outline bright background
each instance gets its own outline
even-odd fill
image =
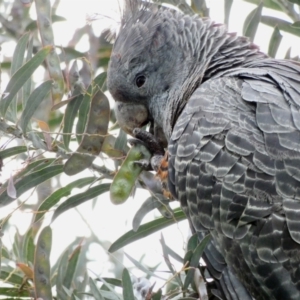
[[[55,221],[52,226],[53,236],[52,260],[56,261],[62,250],[70,244],[77,237],[81,237],[83,244],[85,238],[90,236],[92,231],[102,242],[103,247],[96,243],[89,246],[88,256],[92,261],[88,266],[91,272],[105,276],[112,276],[110,269],[112,265],[109,258],[113,257],[122,261],[122,251],[117,254],[108,254],[106,250],[111,243],[131,228],[131,223],[134,215],[142,203],[148,196],[143,192],[137,191],[136,195],[121,206],[114,206],[107,196],[100,197],[95,205],[90,201],[75,209],[69,211]],[[119,18],[119,3],[115,0],[61,0],[56,14],[66,17],[67,21],[55,23],[53,27],[55,32],[56,45],[66,46],[73,36],[75,28],[84,26],[89,18],[96,14],[103,16],[110,16],[110,18],[102,18],[92,23],[94,31],[100,35],[101,31],[108,26],[116,25]],[[146,265],[154,266],[163,261],[160,239],[160,232],[130,245],[125,247],[124,251],[138,260],[145,254],[143,261]],[[183,256],[185,244],[189,234],[188,223],[184,221],[163,231],[167,245]],[[229,27],[229,32],[236,32],[241,35],[244,21],[247,16],[256,6],[243,1],[235,0],[233,4]],[[283,38],[277,54],[279,58],[284,57],[288,48],[292,46],[292,57],[300,53],[298,41],[293,36],[281,31]],[[258,44],[263,52],[267,52],[269,41],[273,28],[260,24],[254,43]],[[223,23],[224,13],[224,2],[220,0],[212,0],[208,2],[211,18],[219,23]],[[16,210],[10,222],[17,224],[21,234],[28,228],[30,218],[28,216],[31,212]],[[5,43],[2,48],[2,56],[9,56],[14,49],[15,43]],[[9,177],[11,172],[20,168],[17,162],[12,162],[11,167],[2,173],[3,180]],[[75,50],[84,51],[88,50],[87,36],[84,36],[78,44]],[[263,13],[289,20],[285,15],[264,8]],[[16,229],[12,227],[11,232],[3,237],[4,244],[8,244]],[[1,209],[0,218],[11,212],[16,206],[12,206]],[[124,262],[120,262],[120,268],[132,265],[125,257]],[[148,214],[144,221],[152,220],[158,213]],[[67,184],[70,179],[65,175],[61,181]],[[162,271],[167,270],[164,263],[158,268]],[[1,88],[5,87],[5,76],[2,80]],[[156,288],[162,285],[163,281],[157,283]],[[34,194],[30,201],[35,201]],[[32,15],[36,13],[32,7]],[[137,271],[136,276],[142,276]],[[177,270],[182,266],[176,265]],[[48,223],[51,214],[46,220]]]

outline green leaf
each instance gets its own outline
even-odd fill
[[[62,284],[64,279],[68,263],[69,252],[68,250],[70,249],[67,249],[61,256],[58,263],[54,266],[56,267],[58,266],[56,281],[56,286],[57,294],[59,299],[65,299],[66,297],[66,293],[64,289]],[[51,271],[52,275],[54,272],[53,268]]]
[[[300,5],[300,0],[287,0],[290,2],[295,4]]]
[[[230,13],[233,2],[233,0],[225,0],[224,3],[224,24],[229,25],[229,21]]]
[[[7,282],[5,283],[10,283],[14,285],[22,285],[23,283],[23,277],[16,274],[12,274],[12,271],[10,272],[7,271],[2,269],[0,274],[0,278],[1,280]]]
[[[79,258],[81,251],[81,245],[80,245],[78,246],[77,246],[71,255],[69,259],[65,275],[63,282],[63,286],[70,290],[71,286],[76,270],[78,264]]]
[[[18,299],[22,300],[19,297],[30,297],[30,292],[26,290],[20,290],[19,288],[3,287],[4,288],[0,288],[0,295],[3,296],[18,297],[17,299]],[[2,297],[1,299],[3,299]]]
[[[151,300],[161,300],[162,294],[162,290],[160,289],[152,296]]]
[[[109,102],[105,94],[99,89],[92,99],[88,115],[88,119],[85,130],[85,134],[81,140],[79,147],[77,149],[66,162],[64,167],[64,171],[67,175],[71,176],[76,174],[91,166],[93,161],[99,154],[101,150],[105,137],[107,134],[110,112]]]
[[[195,250],[199,242],[198,238],[198,234],[196,233],[190,237],[188,241],[187,247],[187,251],[191,251],[189,250],[193,251]]]
[[[159,218],[146,224],[140,226],[138,230],[135,232],[132,230],[129,231],[112,244],[108,250],[109,252],[113,252],[135,241],[145,237],[166,227],[172,225],[176,222],[179,222],[186,219],[185,215],[181,210],[177,210],[174,214],[174,219]]]
[[[273,33],[270,40],[268,51],[268,55],[271,57],[275,58],[277,51],[280,45],[282,39],[282,35],[281,35],[279,30],[277,26],[275,26]]]
[[[77,194],[69,198],[57,208],[53,215],[52,220],[52,222],[61,214],[66,211],[79,205],[104,193],[108,191],[109,191],[110,185],[109,183],[105,183],[88,189],[88,190],[82,193]]]
[[[12,75],[22,66],[24,61],[24,57],[29,38],[30,33],[25,33],[19,40],[14,51],[14,52],[11,65],[11,75]],[[11,109],[10,111],[12,115],[12,119],[16,121],[17,115],[17,100],[15,97],[12,101]]]
[[[37,23],[38,22],[34,21],[32,22],[27,25],[25,30],[28,31],[33,31],[37,29]],[[51,17],[52,21],[52,23],[64,21],[66,21],[66,18],[65,18],[61,16],[56,15],[52,15]]]
[[[118,279],[114,278],[109,278],[103,277],[102,280],[109,284],[113,285],[117,287],[122,287],[122,281]],[[97,278],[96,280],[99,281],[103,282],[101,280]]]
[[[294,22],[291,26],[294,28],[300,29],[300,21],[296,21],[298,22]]]
[[[92,96],[98,89],[98,88],[102,89],[102,87],[105,82],[107,74],[105,71],[97,76],[96,77],[93,81],[93,82],[88,88],[86,94],[85,94],[83,99],[79,110],[78,121],[76,127],[76,131],[77,135],[76,136],[78,143],[80,143],[82,139],[82,134],[84,133],[88,118],[88,114],[90,107]]]
[[[258,6],[261,3],[263,3],[263,5],[265,8],[269,8],[274,10],[283,11],[282,7],[279,5],[278,4],[276,1],[272,0],[243,0],[245,1],[249,3],[250,3],[254,4]]]
[[[54,192],[42,202],[37,211],[34,219],[34,223],[41,219],[46,212],[51,208],[58,203],[61,198],[70,195],[73,189],[76,188],[81,188],[87,185],[92,183],[95,179],[94,177],[88,177],[80,179],[79,179],[72,182],[64,187],[63,187],[59,189]]]
[[[263,5],[263,3],[260,3],[257,8],[256,8],[252,11],[250,13],[247,17],[244,23],[243,30],[243,35],[249,37],[251,42],[253,42],[259,23],[260,22]]]
[[[210,240],[212,236],[208,235],[204,237],[198,245],[194,252],[189,265],[190,269],[188,271],[187,275],[185,279],[183,288],[184,290],[188,288],[188,287],[192,282],[194,277],[195,269],[199,264],[200,259],[206,246]]]
[[[173,265],[169,259],[169,256],[167,252],[166,245],[163,235],[161,233],[161,242],[163,253],[163,257],[165,262],[169,269],[171,273],[174,277],[180,287],[184,286],[183,285],[182,280],[181,282],[180,274],[174,269]]]
[[[30,34],[31,33],[27,32],[19,39],[15,49],[14,52],[11,65],[11,75],[12,75],[22,66],[26,49],[28,42]]]
[[[20,121],[20,126],[24,134],[26,134],[28,124],[30,120],[34,114],[36,110],[48,94],[50,92],[52,85],[52,80],[47,80],[49,81],[44,82],[32,92],[27,101],[25,108],[22,113]]]
[[[22,102],[24,108],[25,106],[27,101],[31,93],[32,79],[33,78],[29,78],[23,86],[22,91],[23,89],[23,97]],[[33,36],[31,36],[29,40],[27,49],[26,62],[27,62],[32,58],[33,52]]]
[[[42,63],[53,48],[52,46],[46,46],[36,53],[34,57],[27,62],[13,74],[0,101],[0,111],[3,117],[4,117],[9,106],[13,99],[17,93],[26,82],[28,79],[34,72]]]
[[[168,255],[169,255],[179,262],[182,263],[183,263],[184,259],[183,261],[183,258],[174,251],[167,245],[165,243],[165,250],[167,254]]]
[[[63,134],[64,132],[63,138],[65,147],[68,149],[71,138],[72,131],[74,122],[77,115],[77,113],[83,101],[84,97],[82,94],[80,94],[70,101],[68,104],[65,112],[64,121]]]
[[[143,202],[143,203],[139,209],[136,213],[134,217],[132,222],[132,226],[134,231],[137,231],[144,217],[151,211],[156,208],[160,207],[162,204],[162,200],[159,200],[155,197],[151,196]]]
[[[82,139],[82,135],[84,132],[88,118],[88,113],[90,108],[91,100],[92,99],[89,93],[93,92],[91,86],[87,91],[87,92],[84,96],[83,101],[82,99],[81,105],[79,109],[78,120],[76,127],[76,134],[77,142],[80,143]]]
[[[122,278],[123,294],[123,299],[126,300],[133,300],[134,298],[133,288],[130,276],[128,271],[125,267],[122,274]]]
[[[25,176],[17,182],[15,183],[15,187],[17,191],[17,197],[18,197],[23,194],[23,193],[45,181],[63,172],[63,166],[61,165],[53,165],[55,166],[50,166],[41,170],[31,173]],[[6,190],[4,190],[0,195],[0,207],[4,206],[16,200],[10,197],[9,197]]]
[[[262,16],[261,18],[261,22],[266,25],[270,26],[274,28],[276,25],[278,28],[278,29],[292,34],[297,36],[300,37],[300,30],[297,28],[295,26],[294,28],[292,23],[285,21],[275,17],[267,16]]]
[[[92,278],[89,278],[89,286],[93,295],[93,297],[97,300],[104,300],[104,298],[100,292],[97,286]]]
[[[129,255],[125,253],[124,253],[125,255],[137,268],[139,270],[150,276],[153,276],[161,279],[165,279],[163,278],[158,276],[153,272],[143,265],[143,264],[136,260],[132,257]]]
[[[24,261],[28,263],[32,263],[32,265],[34,261],[35,245],[33,239],[33,229],[32,227],[25,233],[24,237],[22,250],[23,254]]]
[[[15,146],[17,147],[8,148],[4,150],[0,151],[0,155],[1,159],[3,159],[26,152],[28,148],[25,146]]]
[[[51,284],[50,277],[50,254],[52,242],[52,233],[51,228],[47,225],[41,232],[38,238],[35,255],[34,264],[34,278],[35,294],[36,298],[41,298],[44,300],[52,300]]]
[[[104,85],[106,81],[107,76],[107,72],[103,72],[96,76],[96,77],[93,81],[93,86],[96,86],[102,90]]]

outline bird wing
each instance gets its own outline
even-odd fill
[[[210,273],[219,281],[226,299],[252,299],[243,286],[257,299],[300,299],[300,134],[300,66],[291,62],[265,59],[250,64],[246,67],[226,71],[200,85],[191,97],[175,125],[169,145],[169,188],[180,202],[194,230],[201,236],[210,232],[213,239],[204,254]]]

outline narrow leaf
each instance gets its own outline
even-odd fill
[[[136,260],[132,257],[126,253],[125,252],[126,257],[137,267],[137,269],[145,273],[149,276],[152,276],[162,279],[164,278],[158,276],[153,272],[146,267],[138,261]]]
[[[171,273],[175,278],[175,279],[180,287],[184,286],[181,280],[180,276],[175,270],[170,260],[169,261],[169,256],[167,252],[166,245],[163,235],[161,233],[161,242],[163,253],[163,257],[165,262],[169,269]]]
[[[26,82],[28,79],[34,72],[42,63],[52,49],[52,46],[46,46],[37,53],[36,53],[34,57],[24,64],[22,67],[17,70],[11,78],[7,86],[0,102],[0,111],[3,117],[4,117],[9,106],[11,102],[17,93]]]
[[[45,98],[50,91],[51,89],[52,84],[52,80],[51,80],[44,82],[32,92],[27,101],[25,108],[22,113],[20,121],[20,126],[24,134],[26,134],[27,127],[30,120],[36,110]]]
[[[199,241],[198,238],[198,234],[196,233],[190,237],[188,241],[187,247],[187,251],[194,251],[198,245]]]
[[[284,20],[275,17],[267,16],[262,16],[261,18],[261,22],[266,25],[273,27],[277,26],[279,30],[287,32],[297,36],[300,37],[300,31],[298,28],[294,27],[293,28],[293,24]]]
[[[300,0],[287,0],[290,2],[295,4],[300,5]]]
[[[104,277],[105,278],[100,278],[104,281],[109,284],[113,285],[117,287],[122,287],[122,281],[118,279],[114,278],[110,278]],[[103,282],[101,280],[97,278],[96,280]]]
[[[77,135],[76,136],[78,143],[80,143],[82,139],[82,135],[80,134],[83,134],[88,120],[88,114],[90,107],[91,101],[93,94],[98,91],[99,87],[101,90],[106,78],[107,74],[108,73],[104,72],[95,77],[94,81],[93,79],[93,83],[88,87],[86,94],[85,94],[81,105],[79,110],[78,121],[76,127],[76,131]]]
[[[59,299],[65,299],[66,297],[66,293],[64,289],[63,288],[63,279],[64,279],[68,263],[69,249],[67,249],[61,256],[59,260],[56,264],[56,266],[58,265],[57,275],[56,280],[56,288]],[[54,270],[50,270],[52,271],[52,275]]]
[[[123,294],[123,299],[126,300],[133,300],[134,298],[133,288],[130,276],[128,271],[125,267],[122,274],[122,278]]]
[[[8,181],[7,191],[7,195],[11,198],[16,199],[16,193],[17,195],[16,189],[14,185],[13,178],[11,174],[10,177]]]
[[[24,59],[25,52],[28,42],[30,34],[31,33],[25,33],[19,40],[14,51],[14,52],[11,65],[11,75],[12,75],[22,66]]]
[[[81,245],[80,245],[78,246],[77,246],[71,255],[69,259],[65,275],[63,282],[64,288],[65,286],[68,290],[69,289],[71,288],[71,284],[75,274],[81,251]]]
[[[104,300],[104,298],[100,292],[97,286],[92,278],[89,278],[89,286],[91,290],[91,294],[92,293],[94,298],[97,300]]]
[[[51,284],[50,279],[50,254],[52,242],[52,233],[51,228],[47,225],[41,232],[38,238],[35,255],[34,264],[34,274],[35,298],[41,298],[44,300],[52,300]]]
[[[194,277],[195,269],[199,264],[200,259],[206,246],[210,240],[212,236],[208,235],[201,240],[194,252],[189,265],[190,269],[188,271],[187,275],[185,279],[183,288],[184,290],[188,288],[188,287],[192,282]]]
[[[24,108],[31,92],[32,80],[32,78],[30,77],[23,86],[22,91],[23,89],[23,97],[22,102]],[[28,43],[27,51],[26,62],[27,62],[32,58],[33,52],[33,36],[31,36]]]
[[[63,197],[65,197],[71,194],[72,190],[75,188],[81,188],[87,185],[92,183],[95,179],[94,177],[89,177],[85,178],[79,179],[59,189],[54,192],[43,201],[39,207],[36,213],[36,215],[34,219],[34,222],[36,222],[42,218],[46,212],[59,202],[59,200]]]
[[[38,125],[42,131],[46,145],[47,145],[47,149],[51,151],[52,147],[52,140],[51,138],[49,125],[45,122],[40,120],[38,120]]]
[[[57,208],[53,215],[52,220],[52,222],[61,214],[66,211],[79,205],[104,193],[108,191],[109,191],[110,185],[109,183],[105,183],[88,189],[88,190],[82,193],[77,194],[69,198]]]
[[[33,228],[30,228],[26,233],[24,236],[22,248],[22,256],[24,260],[25,261],[29,264],[30,263],[34,263],[35,244],[34,244],[32,231],[33,233]]]
[[[25,33],[19,40],[14,51],[14,52],[11,65],[11,75],[12,75],[23,65],[25,52],[29,38],[29,33]],[[10,111],[12,115],[13,120],[16,120],[17,116],[17,98],[14,98],[12,102],[11,109]]]
[[[21,300],[20,296],[21,297],[30,297],[30,291],[24,290],[24,289],[8,287],[1,287],[0,290],[0,295],[3,296],[8,296],[12,298],[0,298],[4,300],[12,300],[17,299]],[[15,298],[16,296],[18,298]],[[24,298],[27,299],[29,298]],[[15,297],[13,298],[11,297]]]
[[[161,300],[162,296],[162,290],[160,289],[152,296],[151,300]]]
[[[136,213],[134,217],[132,222],[132,226],[134,231],[137,231],[143,219],[148,213],[161,205],[161,202],[156,199],[155,197],[151,196],[143,202],[143,203],[139,209]]]
[[[225,0],[224,3],[224,24],[229,25],[229,21],[230,13],[233,2],[233,0]]]
[[[274,30],[271,37],[269,44],[268,53],[269,56],[275,58],[277,51],[280,45],[282,39],[282,35],[281,35],[279,30],[277,26],[275,26]]]
[[[10,283],[14,285],[19,285],[19,286],[23,284],[23,277],[19,275],[15,274],[12,274],[13,269],[10,272],[2,269],[0,275],[0,279],[5,282],[8,283]]]
[[[26,152],[28,148],[25,146],[15,146],[17,147],[8,148],[4,150],[0,151],[0,155],[1,159],[4,159],[18,154]]]
[[[105,94],[100,90],[94,95],[94,96],[91,102],[87,124],[85,130],[86,135],[82,139],[80,145],[75,153],[73,153],[66,163],[64,167],[64,172],[68,175],[74,175],[78,173],[91,166],[92,163],[101,150],[103,142],[107,133],[110,114],[110,109],[109,102]]]
[[[85,97],[81,94],[80,94],[70,101],[67,105],[64,117],[64,121],[63,134],[64,132],[63,138],[65,147],[68,149],[71,138],[72,131],[74,122],[77,115],[77,113],[81,105],[84,98]]]
[[[108,251],[111,252],[117,251],[119,249],[135,241],[145,237],[166,227],[172,225],[176,222],[179,222],[186,219],[186,217],[184,213],[180,210],[175,212],[174,213],[174,219],[159,218],[146,224],[140,226],[138,230],[135,232],[132,230],[129,231],[121,237],[111,245]]]
[[[45,181],[59,174],[63,171],[63,166],[61,165],[54,165],[30,174],[25,176],[17,182],[15,183],[15,187],[17,191],[17,197],[18,197],[23,194],[23,193]],[[7,205],[12,202],[14,201],[14,199],[8,196],[7,190],[5,190],[0,196],[0,207]]]
[[[243,35],[249,37],[251,42],[253,42],[261,17],[261,16],[263,5],[262,1],[258,6],[258,7],[253,10],[247,17],[244,23],[243,31]]]

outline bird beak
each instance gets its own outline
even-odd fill
[[[136,128],[140,128],[147,124],[149,121],[148,117],[149,115],[147,108],[143,105],[142,104],[130,103],[125,103],[117,101],[115,103],[115,114],[118,122],[121,128],[127,133],[131,135],[133,135],[133,130]]]

